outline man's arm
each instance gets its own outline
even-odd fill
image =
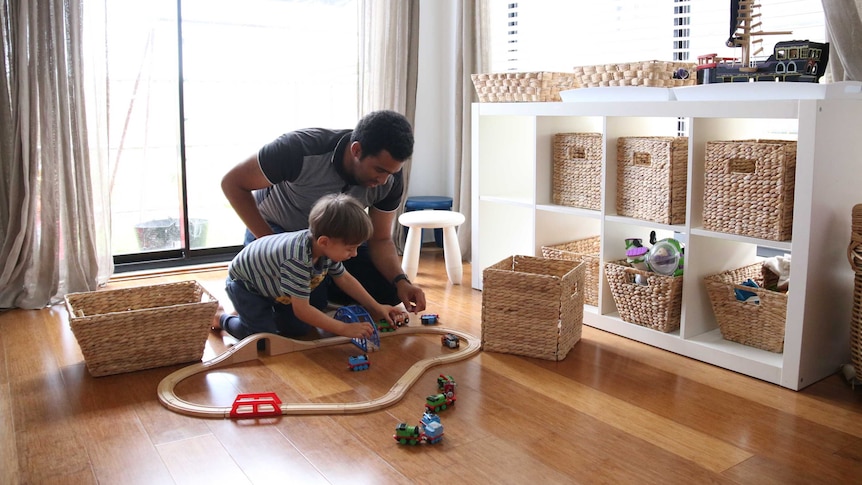
[[[221,186],[226,198],[249,230],[258,238],[274,233],[269,225],[260,214],[252,191],[268,187],[272,185],[263,173],[258,162],[258,155],[255,154],[233,167],[222,179]]]
[[[375,267],[388,281],[392,281],[396,276],[402,273],[401,263],[392,236],[395,218],[395,211],[386,212],[370,207],[369,212],[373,225],[374,230],[372,236],[368,241],[369,252],[371,260]],[[424,292],[421,288],[411,282],[403,279],[396,283],[397,293],[407,310],[413,312],[424,311],[426,304]]]

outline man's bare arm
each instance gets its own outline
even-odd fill
[[[258,210],[253,194],[254,190],[265,188],[272,185],[260,169],[257,154],[255,154],[244,161],[231,168],[223,178],[221,184],[222,189],[227,199],[246,226],[257,238],[272,234],[273,232]]]

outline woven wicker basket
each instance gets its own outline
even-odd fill
[[[762,263],[756,263],[741,268],[706,277],[704,281],[721,334],[724,339],[772,352],[782,353],[784,345],[787,299],[787,294],[766,289],[762,277]],[[743,290],[758,295],[760,304],[737,300],[734,289]],[[753,288],[739,284],[750,278],[762,288]]]
[[[510,73],[472,74],[471,77],[480,102],[548,102],[561,101],[560,91],[577,88],[577,84],[573,73],[551,72],[519,72]]]
[[[791,239],[793,218],[796,157],[796,142],[781,140],[744,140],[740,141],[711,141],[706,143],[706,155],[703,221],[704,229],[771,240],[782,241]]]
[[[675,87],[696,85],[696,63],[651,60],[635,62],[575,67],[574,72],[576,79],[581,87],[634,86],[657,87]]]
[[[605,273],[619,314],[624,321],[667,333],[678,329],[680,325],[683,277],[664,276],[653,272],[638,270],[623,260],[605,263]],[[634,281],[637,275],[647,282],[644,286]]]
[[[847,254],[849,263],[854,273],[854,287],[850,329],[850,342],[851,360],[855,373],[855,378],[862,381],[862,204],[855,204],[851,211],[851,236]]]
[[[71,329],[78,342],[90,374],[97,377],[195,361],[199,361],[202,357],[208,333],[219,302],[195,281],[173,283],[122,289],[66,294],[65,299]]]
[[[554,204],[596,210],[600,210],[601,196],[602,138],[601,133],[558,133],[553,136],[553,180],[552,187]]]
[[[581,337],[583,320],[583,303],[584,265],[573,261],[539,258],[524,256],[512,256],[483,270],[482,312],[482,346],[485,351],[508,353],[555,361],[562,360]]]
[[[598,306],[599,265],[600,257],[600,236],[596,236],[560,244],[542,247],[542,255],[546,258],[583,262],[585,267],[584,286],[584,303],[589,305]]]
[[[620,137],[618,140],[617,167],[617,215],[666,224],[684,224],[686,215],[686,200],[688,144],[688,137]]]

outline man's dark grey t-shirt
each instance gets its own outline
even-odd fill
[[[296,231],[308,228],[308,215],[315,202],[324,195],[332,193],[347,193],[356,198],[367,207],[374,207],[379,210],[388,212],[398,209],[403,192],[402,173],[398,172],[388,178],[385,184],[372,188],[359,185],[344,171],[342,164],[344,152],[349,143],[352,130],[333,130],[317,128],[310,128],[287,133],[261,148],[258,155],[261,170],[273,186],[254,192],[258,207],[265,220],[278,225],[287,231]]]

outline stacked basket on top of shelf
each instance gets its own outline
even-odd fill
[[[688,62],[651,60],[632,62],[586,66],[579,66],[574,68],[575,77],[581,87],[638,86],[667,88],[696,85],[696,64]]]
[[[548,102],[561,101],[560,91],[577,88],[577,81],[572,73],[556,72],[507,72],[499,73],[471,74],[471,78],[480,102]]]
[[[707,142],[704,187],[703,226],[708,230],[774,241],[786,241],[791,239],[792,233],[797,142],[784,140],[722,140]],[[761,262],[707,277],[705,281],[718,326],[724,339],[772,352],[783,352],[786,319],[787,293],[773,289]],[[735,290],[744,291],[757,296],[758,303],[738,299]],[[740,285],[750,277],[760,288]]]

